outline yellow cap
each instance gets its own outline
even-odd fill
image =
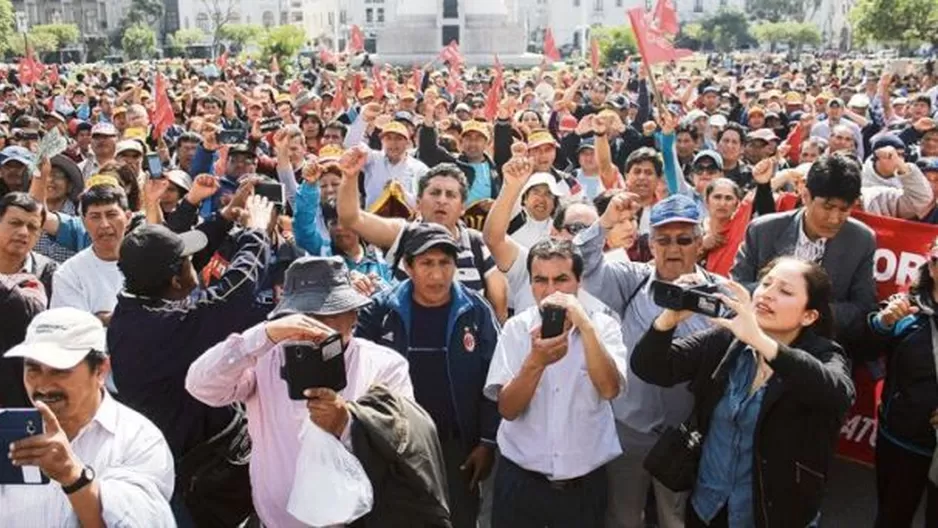
[[[277,95],[275,98],[275,104],[288,103],[292,105],[292,99],[290,94],[285,93],[283,94]]]
[[[364,88],[359,91],[357,95],[358,99],[362,99],[374,97],[374,93],[372,89],[370,88]]]
[[[527,144],[528,148],[535,148],[544,145],[549,144],[557,147],[558,145],[556,141],[549,131],[544,129],[540,129],[531,132],[528,138]]]
[[[465,136],[468,132],[475,132],[480,134],[484,136],[486,140],[489,140],[491,136],[488,127],[486,123],[475,120],[471,120],[463,123],[461,136]]]
[[[381,136],[392,133],[397,134],[409,139],[410,137],[409,131],[405,125],[399,122],[395,121],[391,121],[385,125],[381,131]]]
[[[86,182],[85,189],[87,189],[98,186],[109,186],[121,188],[118,178],[111,174],[107,173],[101,173],[91,176]]]
[[[319,152],[318,161],[321,164],[336,162],[341,158],[345,151],[340,146],[334,145],[326,145],[321,148]]]
[[[788,104],[801,104],[803,101],[803,97],[800,93],[793,91],[788,91],[784,96],[785,102]]]

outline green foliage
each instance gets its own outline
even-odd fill
[[[167,38],[167,45],[175,50],[184,50],[186,47],[203,42],[205,40],[206,34],[200,29],[195,28],[191,29],[181,29]]]
[[[800,22],[806,19],[809,9],[813,11],[819,7],[821,0],[749,0],[747,3],[747,11],[753,19],[760,20],[767,20],[771,22],[778,22],[786,20]]]
[[[637,46],[635,38],[630,25],[622,25],[620,26],[613,26],[597,27],[592,30],[592,36],[597,39],[602,63],[607,64],[614,64],[625,60],[626,56],[637,53]]]
[[[130,9],[127,14],[121,25],[124,31],[131,26],[142,23],[152,26],[164,15],[164,8],[162,0],[131,0]]]
[[[282,68],[285,64],[285,59],[289,59],[296,55],[303,47],[306,41],[306,37],[305,30],[299,26],[291,25],[284,25],[271,28],[263,37],[260,41],[263,60],[269,62],[272,57],[277,57]]]
[[[767,44],[774,50],[777,44],[786,44],[793,49],[800,49],[805,46],[816,46],[821,43],[822,37],[817,27],[809,23],[781,22],[764,22],[752,27],[752,34],[760,43]]]
[[[35,53],[39,55],[57,50],[58,48],[58,42],[54,34],[41,32],[39,33],[29,32],[28,35],[29,44]],[[9,44],[9,49],[16,55],[21,56],[25,56],[25,44],[22,35],[16,35]]]
[[[153,30],[148,26],[139,22],[127,28],[123,35],[121,42],[124,53],[127,58],[131,60],[147,59],[153,56],[156,50],[156,36]]]
[[[700,49],[704,36],[703,26],[699,23],[695,22],[684,24],[680,27],[680,31],[675,40],[676,47],[681,48],[696,50]]]
[[[720,11],[700,22],[700,41],[703,47],[710,48],[720,51],[730,51],[752,46],[755,42],[749,32],[749,23],[747,17],[743,12],[733,9],[721,9]]]
[[[229,24],[221,27],[218,32],[218,39],[229,42],[235,50],[239,50],[251,43],[257,42],[264,32],[264,28],[258,24]]]
[[[81,38],[81,33],[77,25],[73,24],[46,24],[33,26],[30,30],[31,35],[36,35],[42,33],[46,33],[52,35],[55,39],[57,47],[60,48],[68,47],[78,43]]]
[[[15,22],[15,18],[11,0],[0,0],[0,53],[10,49],[12,41],[17,40]]]
[[[938,0],[858,0],[850,14],[850,18],[854,25],[856,41],[861,42],[876,42],[894,44],[909,48],[921,43],[938,44]]]

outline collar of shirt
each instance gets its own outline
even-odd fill
[[[804,217],[802,214],[799,219],[798,234],[798,238],[795,250],[795,254],[800,258],[817,262],[823,257],[826,248],[827,238],[819,238],[813,242],[805,232]]]

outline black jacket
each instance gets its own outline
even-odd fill
[[[418,159],[431,168],[443,163],[455,163],[467,177],[468,188],[472,188],[476,175],[475,169],[463,154],[456,158],[440,146],[439,147],[436,128],[432,126],[421,126],[419,130],[417,155]],[[491,178],[491,193],[489,198],[496,199],[502,186],[502,179],[494,162],[486,154],[485,161],[488,165]]]
[[[778,356],[769,363],[775,374],[768,380],[756,427],[753,454],[753,510],[758,528],[785,528],[806,526],[818,515],[827,474],[844,416],[852,404],[855,394],[848,363],[841,346],[806,329],[792,346],[779,345]],[[672,341],[673,331],[661,332],[651,327],[634,348],[630,361],[633,372],[647,382],[666,387],[689,381],[705,442],[715,408],[725,393],[732,365],[731,352],[739,352],[743,347],[728,330],[717,328]]]
[[[26,330],[32,319],[47,308],[40,295],[31,295],[23,291],[20,286],[8,286],[0,280],[0,355],[22,342],[25,338]],[[32,405],[27,396],[23,383],[23,360],[16,358],[7,359],[0,357],[0,408],[9,407],[31,407]]]
[[[361,398],[348,404],[353,420],[351,428],[352,451],[361,463],[373,486],[374,500],[372,509],[366,516],[352,524],[352,528],[431,527],[451,527],[450,514],[446,495],[447,485],[444,459],[433,421],[423,409],[411,400],[394,395],[384,385],[375,385]]]

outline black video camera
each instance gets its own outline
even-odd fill
[[[719,286],[715,284],[681,285],[662,281],[654,280],[651,285],[654,303],[659,306],[676,311],[682,311],[686,310],[712,317],[718,317],[723,312],[724,304],[716,295]]]

